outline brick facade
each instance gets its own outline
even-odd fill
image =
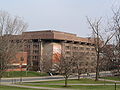
[[[26,71],[27,65],[27,56],[28,56],[27,52],[18,52],[16,55],[16,59],[12,60],[11,59],[11,63],[9,69],[6,70],[9,71],[21,71],[22,68],[22,71]],[[22,62],[21,60],[22,58]]]

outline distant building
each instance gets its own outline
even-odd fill
[[[105,46],[102,51],[104,52],[102,52],[103,56],[103,57],[106,61],[106,63],[104,63],[109,70],[118,70],[119,73],[120,69],[120,56],[118,47],[115,45],[109,44]]]
[[[41,71],[42,69],[42,61],[44,58],[45,57],[50,58],[48,59],[52,62],[50,63],[56,63],[60,61],[54,57],[55,54],[60,55],[63,51],[65,55],[65,56],[69,56],[73,54],[81,54],[82,52],[86,52],[88,56],[87,57],[87,61],[90,62],[86,64],[85,70],[88,70],[90,72],[95,71],[95,64],[96,56],[95,58],[96,53],[95,51],[94,44],[95,43],[91,42],[90,38],[87,38],[77,37],[76,34],[73,34],[64,32],[49,30],[45,31],[39,31],[27,32],[23,32],[22,35],[14,35],[15,39],[12,41],[17,42],[24,42],[23,44],[24,52],[27,52],[27,65],[33,68],[32,69],[32,70],[37,71]]]

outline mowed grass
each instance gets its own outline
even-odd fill
[[[102,79],[106,79],[113,80],[120,81],[120,76],[115,76],[113,77],[101,77]]]
[[[56,88],[56,89],[57,90],[57,88],[63,88],[66,89],[64,88],[71,89],[84,90],[115,90],[115,86],[111,85],[113,86],[100,85],[102,86],[84,86],[76,85],[67,87],[63,87],[63,85],[38,85],[41,87],[47,87]],[[0,86],[0,90],[37,90],[39,89],[23,88],[17,87],[7,86]],[[117,85],[116,90],[120,90],[120,86],[118,86]],[[43,90],[44,89],[40,89],[39,90]]]
[[[56,88],[56,89],[57,90],[57,88],[63,88],[66,89],[64,88],[69,89],[83,90],[115,90],[115,86],[114,85],[108,86],[106,85],[94,86],[93,85],[89,86],[85,85],[87,86],[79,85],[71,85],[73,86],[68,85],[68,87],[64,87],[63,85],[37,85],[37,87],[47,87]],[[120,86],[117,85],[116,90],[120,90]],[[61,89],[61,90],[62,90],[63,89]]]
[[[25,88],[17,87],[7,86],[0,86],[0,90],[35,90],[37,89]],[[43,89],[38,89],[41,90]]]
[[[42,73],[30,71],[29,70],[26,74],[26,71],[21,71],[23,72],[19,71],[11,71],[9,72],[5,72],[3,76],[4,77],[9,77],[7,78],[12,77],[22,77],[20,76],[25,77],[35,77],[44,76],[48,76],[48,74],[46,73]]]
[[[95,81],[91,79],[87,79],[83,78],[85,79],[79,79],[81,80],[74,79],[68,80],[68,86],[69,87],[64,87],[64,81],[64,80],[50,81],[45,81],[35,82],[23,83],[28,86],[44,87],[59,88],[76,89],[79,90],[114,90],[115,88],[115,86],[113,85],[108,85],[110,86],[106,85],[105,86],[104,83],[108,84],[109,82],[109,84],[113,83],[114,85],[114,82],[100,81]],[[69,85],[70,84],[103,84],[103,85]],[[118,86],[117,84],[117,89],[115,90],[120,90],[120,85]],[[63,85],[59,85],[59,84],[63,84]]]
[[[68,84],[100,84],[109,83],[113,83],[115,82],[103,81],[98,80],[100,81],[94,81],[96,80],[83,78],[79,80],[75,79],[70,79],[68,80]],[[49,83],[47,84],[52,83],[54,83],[52,84],[56,83],[60,84],[58,83],[64,83],[64,80],[56,80],[54,81],[46,81],[32,82],[29,83]]]

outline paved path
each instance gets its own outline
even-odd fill
[[[37,89],[50,90],[75,90],[73,89],[68,89],[60,88],[56,88],[44,87],[31,86],[26,86],[13,84],[5,84],[5,86],[12,86],[16,87],[29,88]],[[2,85],[4,85],[3,83]]]
[[[99,79],[100,81],[104,81],[115,82],[120,82],[120,81],[111,80],[107,79]]]
[[[57,80],[62,79],[64,79],[63,76],[46,76],[42,77],[22,77],[22,81],[24,82],[28,82],[39,81],[51,80],[52,78],[52,80],[59,79]],[[18,78],[2,78],[1,81],[3,83],[12,83],[15,82],[13,83],[20,82],[20,77]]]
[[[105,81],[117,83],[120,83],[120,81],[113,80],[107,79],[103,79],[99,78],[99,81]],[[91,79],[94,79],[95,81],[95,78],[88,77]]]

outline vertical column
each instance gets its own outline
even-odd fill
[[[30,41],[30,66],[33,70],[33,59],[32,61],[33,53],[33,44],[32,40],[28,40]]]
[[[38,63],[39,67],[38,65],[39,71],[42,71],[42,67],[43,57],[42,58],[43,54],[42,56],[43,50],[43,44],[41,39],[38,40],[39,44],[39,60],[38,58],[39,65]]]
[[[64,55],[65,55],[65,43],[68,41],[64,40],[66,41],[62,41],[61,44],[61,54]]]
[[[74,45],[74,41],[73,41],[69,44],[71,44],[70,47],[70,55],[73,56],[74,48],[73,49]]]

